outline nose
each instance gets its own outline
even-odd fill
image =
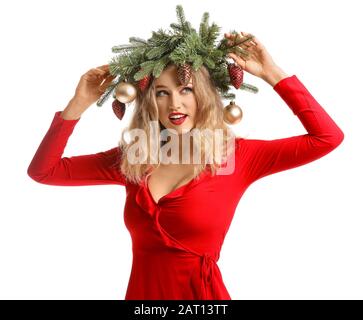
[[[179,94],[171,94],[170,103],[169,109],[172,111],[177,110],[179,110],[181,106],[180,105],[180,99],[178,95]]]
[[[174,112],[180,112],[181,108],[179,105],[172,104],[174,105],[170,105],[169,108],[169,113]]]
[[[180,106],[176,106],[172,105],[169,107],[169,110],[170,112],[175,111],[179,111],[180,110]]]

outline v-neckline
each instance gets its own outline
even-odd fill
[[[167,197],[171,196],[173,194],[178,191],[179,192],[186,188],[186,187],[194,181],[196,177],[194,177],[186,183],[174,189],[168,193],[159,198],[159,199],[157,202],[154,198],[149,188],[148,181],[148,177],[149,179],[150,175],[145,176],[145,180],[144,184],[149,196],[153,202],[154,204],[158,206],[160,203],[160,201]]]

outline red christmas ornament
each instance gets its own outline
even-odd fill
[[[125,104],[116,99],[115,99],[112,104],[112,108],[114,113],[120,121],[123,117],[125,113]]]
[[[142,79],[138,81],[138,85],[139,89],[143,92],[147,89],[150,83],[151,79],[151,75],[148,75],[146,76]]]
[[[238,90],[243,82],[243,77],[244,73],[242,68],[238,65],[234,63],[229,63],[228,66],[228,70],[232,86],[233,85]]]

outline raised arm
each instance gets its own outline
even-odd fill
[[[278,80],[273,88],[281,97],[299,119],[307,131],[307,134],[272,140],[246,139],[241,138],[238,142],[238,152],[239,160],[244,165],[243,172],[249,183],[251,183],[263,177],[271,174],[303,165],[320,158],[332,151],[343,141],[344,135],[342,131],[328,114],[314,98],[306,88],[295,75]]]
[[[33,180],[43,184],[65,186],[73,186],[92,185],[111,184],[126,185],[126,181],[119,169],[120,154],[119,146],[106,151],[93,154],[61,158],[69,138],[80,119],[68,120],[63,119],[61,115],[61,111],[56,112],[51,125],[38,148],[28,168],[27,173]]]
[[[289,76],[276,64],[267,50],[258,38],[254,36],[251,41],[248,33],[243,32],[239,35],[225,34],[231,46],[237,45],[249,53],[248,59],[233,53],[228,54],[242,69],[268,82],[281,97],[299,119],[307,131],[307,134],[272,140],[245,139],[241,138],[237,140],[237,149],[236,153],[240,167],[239,172],[251,183],[264,176],[303,165],[320,158],[335,149],[344,139],[344,135],[342,131],[295,75]]]
[[[98,68],[92,69],[83,75],[77,87],[75,95],[64,110],[56,112],[51,125],[38,148],[28,168],[27,173],[32,179],[40,183],[52,185],[73,186],[89,185],[110,184],[126,185],[126,180],[119,170],[121,155],[119,147],[116,147],[109,150],[93,154],[61,158],[69,138],[72,133],[75,126],[79,121],[83,112],[98,99],[114,76],[109,76],[108,66],[105,65]]]

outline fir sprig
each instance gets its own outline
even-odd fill
[[[232,46],[228,44],[228,39],[223,38],[216,44],[221,28],[215,23],[209,24],[209,13],[205,12],[202,17],[198,32],[192,27],[190,22],[186,20],[183,8],[180,4],[176,6],[177,23],[170,23],[171,30],[165,30],[160,28],[156,31],[152,31],[152,35],[150,39],[146,40],[136,37],[128,38],[131,43],[112,47],[112,52],[120,54],[117,57],[113,58],[109,64],[110,74],[118,76],[106,90],[104,94],[97,103],[100,107],[121,81],[135,82],[140,80],[149,75],[159,77],[163,70],[170,62],[179,66],[185,64],[190,64],[193,70],[196,71],[203,65],[205,65],[211,76],[212,81],[223,98],[228,99],[235,99],[235,94],[229,92],[231,85],[227,67],[228,63],[227,58],[227,54],[232,52],[245,58],[248,58],[249,53],[238,45],[245,41],[249,41],[253,36],[251,36],[238,43],[234,43]],[[239,89],[257,93],[258,89],[254,86],[244,82]],[[231,29],[230,34],[237,34],[237,31]]]

